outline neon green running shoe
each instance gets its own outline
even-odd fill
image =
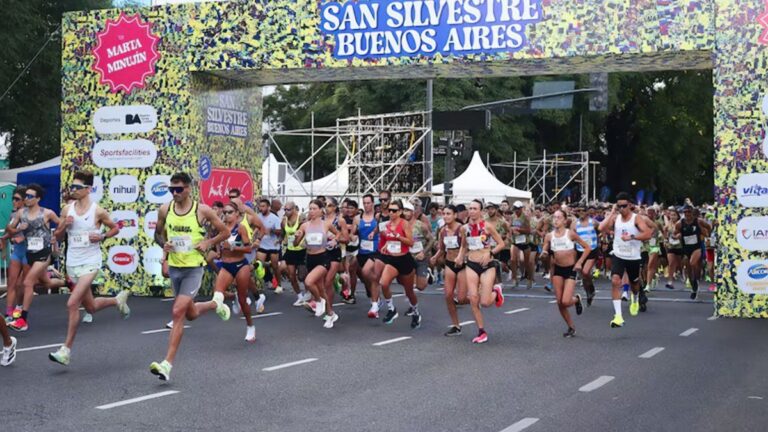
[[[615,328],[622,327],[624,323],[623,317],[619,315],[615,315],[613,319],[610,323],[610,327]]]
[[[337,273],[334,278],[333,285],[334,283],[334,287],[336,294],[339,294],[341,290],[342,286],[342,282],[340,274]]]
[[[159,363],[155,362],[151,363],[150,368],[150,372],[155,375],[161,380],[166,381],[170,381],[170,374],[172,367],[170,363],[165,360]]]
[[[638,295],[632,294],[630,296],[630,304],[629,309],[631,316],[637,316],[639,312],[639,304],[637,296]]]
[[[64,346],[61,346],[56,352],[48,354],[50,360],[65,366],[69,365],[70,361],[70,350]]]

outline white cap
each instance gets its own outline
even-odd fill
[[[524,206],[522,202],[518,200],[513,203],[513,207],[516,208],[523,208]]]
[[[414,211],[414,207],[410,202],[406,202],[404,203],[403,204],[403,210],[405,210]]]

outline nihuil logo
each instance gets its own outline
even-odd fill
[[[749,268],[747,273],[750,278],[754,280],[760,280],[768,277],[768,265],[762,264],[756,264]]]

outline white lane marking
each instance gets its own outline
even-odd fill
[[[396,294],[392,295],[392,298],[402,297],[406,295],[404,294]]]
[[[251,315],[251,318],[255,319],[281,315],[284,313],[280,312],[271,312],[273,313],[259,314],[255,315]],[[245,319],[245,317],[241,317],[241,319]]]
[[[691,328],[681,333],[679,336],[685,337],[689,336],[699,330],[697,329],[699,328]]]
[[[530,310],[530,308],[520,308],[518,309],[513,310],[509,311],[506,311],[505,314],[513,314],[525,311]]]
[[[172,329],[165,328],[163,329],[152,330],[140,332],[145,335],[149,334],[154,334],[159,333],[170,332],[171,330]],[[188,325],[184,325],[183,328],[188,329],[192,327]]]
[[[179,391],[171,390],[152,394],[135,398],[125,400],[104,405],[98,406],[95,408],[101,410],[105,410],[113,408],[131,404],[162,397],[170,395],[179,393]]]
[[[345,303],[341,302],[339,303],[335,303],[331,305],[334,307],[336,307],[345,305]]]
[[[534,424],[538,422],[540,418],[525,418],[517,422],[502,430],[501,432],[520,432]]]
[[[713,316],[707,318],[708,321],[713,321],[718,319],[718,316],[717,315],[713,315]]]
[[[55,344],[52,344],[40,346],[36,346],[25,348],[17,348],[16,352],[23,352],[37,350],[52,348],[62,346],[63,343],[59,343]]]
[[[547,303],[552,304],[558,303],[557,302],[557,300],[552,300]]]
[[[613,380],[616,377],[610,376],[600,376],[600,377],[578,389],[581,392],[590,392],[599,388]]]
[[[285,363],[280,365],[264,368],[261,370],[269,372],[290,367],[294,366],[308,363],[313,362],[319,360],[316,358],[310,358],[302,360],[293,362]]]
[[[444,288],[437,288],[436,291],[444,291]]]
[[[664,350],[666,348],[662,347],[656,347],[640,355],[639,358],[641,358],[648,359],[653,357]]]
[[[474,320],[470,320],[468,321],[461,322],[460,321],[459,326],[463,326],[473,324],[476,322]],[[453,325],[450,325],[446,327],[453,327]]]
[[[762,400],[765,398],[758,396],[748,396],[748,399]]]
[[[171,297],[173,298],[166,298],[159,300],[162,302],[170,302],[175,300],[175,297]]]
[[[394,343],[411,339],[413,337],[407,336],[402,336],[404,337],[400,337],[375,343],[374,342],[373,346],[382,346]]]

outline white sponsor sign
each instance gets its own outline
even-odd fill
[[[157,210],[153,210],[146,213],[144,217],[144,230],[147,235],[152,239],[154,238],[156,225],[157,225],[158,215]]]
[[[765,135],[763,143],[763,153],[764,157],[768,157],[768,129],[766,129],[764,132]],[[763,98],[762,105],[762,111],[764,116],[768,117],[768,94]],[[765,128],[768,128],[764,120],[763,124]]]
[[[126,203],[135,202],[139,195],[139,187],[138,180],[135,176],[129,175],[115,175],[110,181],[108,188],[110,199],[115,203]]]
[[[104,186],[103,181],[100,176],[94,176],[93,183],[90,194],[90,198],[92,202],[98,203],[102,200],[104,192]]]
[[[153,165],[157,156],[157,149],[150,141],[142,139],[135,140],[109,141],[101,141],[96,144],[92,151],[92,159],[96,166],[103,168],[147,168]]]
[[[139,231],[139,219],[137,213],[134,211],[116,210],[111,213],[112,220],[120,227],[120,233],[115,237],[122,239],[130,239],[136,237]]]
[[[151,275],[158,275],[162,274],[162,266],[161,262],[163,255],[163,251],[161,247],[154,245],[144,250],[143,256],[142,260],[143,266],[146,272]]]
[[[172,201],[172,194],[168,191],[168,187],[170,184],[170,175],[152,175],[145,181],[144,188],[144,196],[147,202],[155,204],[163,204]]]
[[[147,105],[131,105],[127,106],[107,106],[98,108],[93,117],[93,124],[97,133],[102,134],[116,134],[145,133],[154,129],[157,124],[157,113],[154,107]]]
[[[114,246],[109,249],[107,261],[108,266],[111,271],[121,274],[134,273],[138,267],[138,253],[133,247],[120,245],[118,246]]]
[[[736,187],[737,198],[740,204],[745,207],[768,207],[768,173],[754,173],[742,175],[738,180]]]
[[[739,289],[743,292],[749,294],[768,294],[768,260],[745,260],[737,267],[737,284]]]
[[[745,217],[738,222],[737,229],[737,240],[740,246],[749,251],[768,251],[768,217]]]

